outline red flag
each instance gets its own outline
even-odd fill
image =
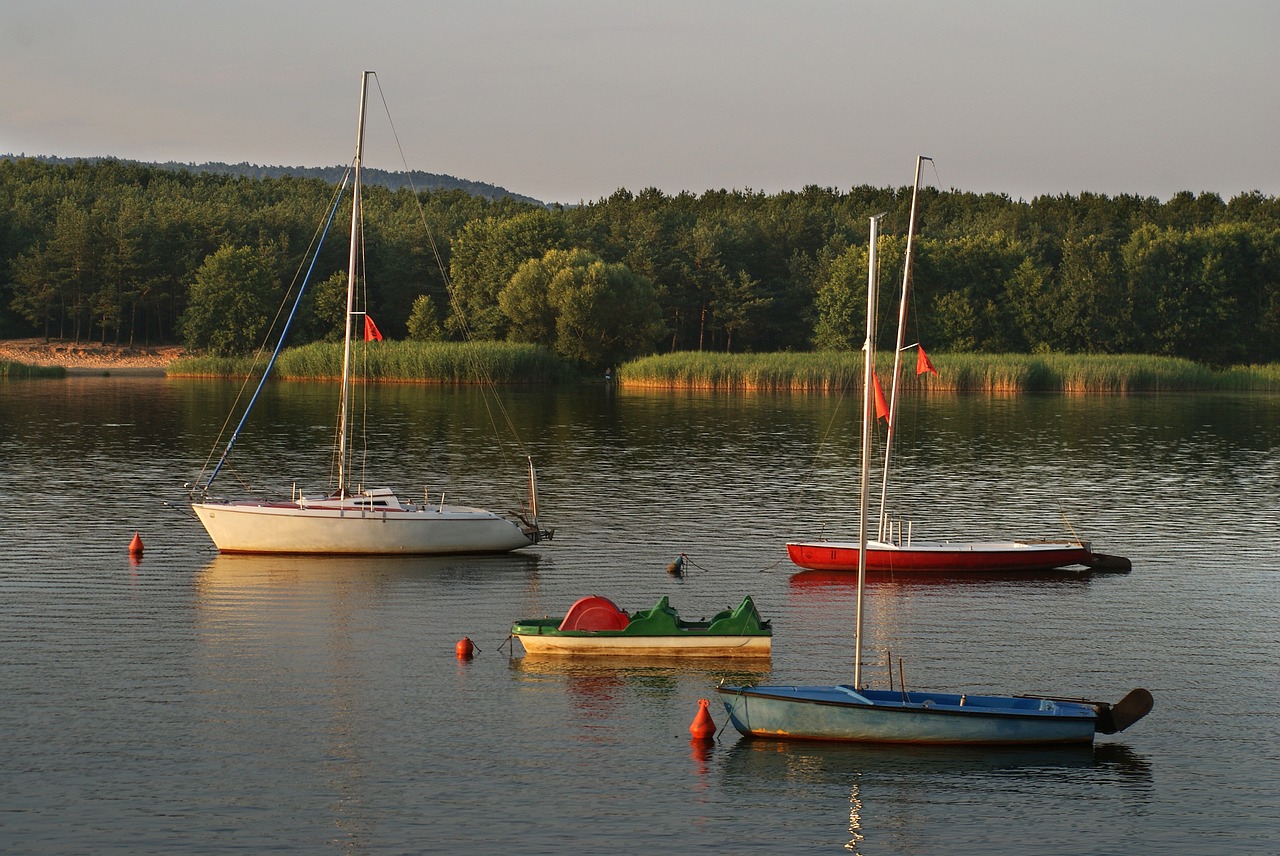
[[[877,419],[883,418],[887,420],[889,415],[889,408],[877,375],[873,374],[873,378],[875,395],[875,407]]]
[[[938,377],[938,372],[929,359],[922,345],[917,345],[918,353],[917,359],[916,374],[919,375],[926,373],[931,373]]]
[[[364,320],[364,342],[375,341],[382,341],[383,337],[372,318],[366,314]]]

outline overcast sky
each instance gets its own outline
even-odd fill
[[[351,159],[360,71],[377,70],[382,95],[374,94],[367,144],[369,165],[395,170],[407,167],[495,184],[549,202],[591,201],[623,188],[680,192],[746,188],[772,193],[813,184],[838,188],[910,185],[917,153],[935,158],[925,182],[946,189],[1006,193],[1015,198],[1084,191],[1168,196],[1180,190],[1280,195],[1280,6],[1275,0],[1000,2],[996,0],[738,0],[403,0],[217,0],[5,0],[0,22],[0,153],[317,166],[345,164]],[[400,142],[396,148],[380,98],[384,96]]]

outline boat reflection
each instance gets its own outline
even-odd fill
[[[1008,784],[1024,778],[1029,793],[1043,788],[1048,777],[1065,786],[1110,785],[1129,791],[1148,791],[1153,783],[1150,762],[1123,744],[1100,744],[1082,747],[1034,749],[1025,748],[912,746],[765,740],[740,738],[723,753],[722,786],[731,793],[741,790],[757,793],[762,785],[838,787],[849,790],[848,815],[839,821],[848,826],[847,850],[859,854],[870,829],[878,826],[882,831],[910,827],[912,817],[882,815],[932,799],[945,803],[955,791],[977,792],[994,783]]]
[[[1033,749],[1027,748],[918,746],[787,741],[738,739],[729,749],[725,766],[726,780],[765,778],[777,781],[800,780],[811,782],[846,783],[866,774],[915,773],[966,775],[1018,771],[1089,769],[1113,772],[1129,780],[1150,779],[1150,763],[1124,745],[1103,743],[1091,746]]]
[[[333,556],[234,554],[222,553],[215,556],[197,575],[196,583],[198,594],[207,595],[243,588],[308,586],[338,584],[373,588],[390,581],[420,579],[446,581],[450,579],[500,574],[535,574],[540,556],[531,552],[476,556]]]
[[[1028,588],[1057,587],[1064,585],[1087,585],[1095,573],[1088,569],[1056,569],[1051,571],[1007,573],[992,572],[988,573],[919,572],[892,574],[883,573],[867,575],[866,586],[868,590],[884,590],[924,588],[955,585]],[[793,574],[790,579],[792,589],[857,589],[857,574],[848,572],[803,570]]]
[[[737,659],[685,658],[677,656],[653,657],[595,655],[588,657],[526,654],[522,657],[513,657],[510,662],[511,670],[520,675],[539,678],[556,677],[568,677],[572,678],[608,676],[625,682],[640,683],[693,677],[712,684],[737,678],[753,682],[770,671],[769,663],[746,658]]]
[[[630,656],[615,658],[595,656],[589,658],[527,655],[511,658],[509,668],[519,682],[535,685],[551,682],[562,684],[567,694],[576,700],[578,709],[602,717],[615,711],[625,696],[634,695],[650,699],[675,699],[679,694],[681,685],[711,686],[722,680],[748,682],[755,682],[769,673],[768,663],[758,664],[750,660],[737,661],[691,660],[669,657],[640,657]]]

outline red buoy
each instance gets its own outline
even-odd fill
[[[707,699],[699,699],[699,709],[689,729],[693,739],[704,740],[713,738],[716,730],[716,726],[708,710],[709,703]]]
[[[129,546],[129,555],[135,557],[139,557],[143,554],[144,546],[139,533],[135,532]]]
[[[465,637],[456,643],[455,650],[457,658],[462,659],[469,659],[473,657],[475,647],[469,637]]]

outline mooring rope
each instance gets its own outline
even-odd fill
[[[709,573],[718,573],[714,569],[708,568],[696,562],[685,553],[681,553],[677,562],[682,559],[681,565],[690,565],[702,571]],[[781,564],[785,559],[778,559],[769,565],[754,571],[757,573],[764,573],[772,570]],[[670,569],[678,563],[674,562],[667,569],[674,575],[681,575]]]

